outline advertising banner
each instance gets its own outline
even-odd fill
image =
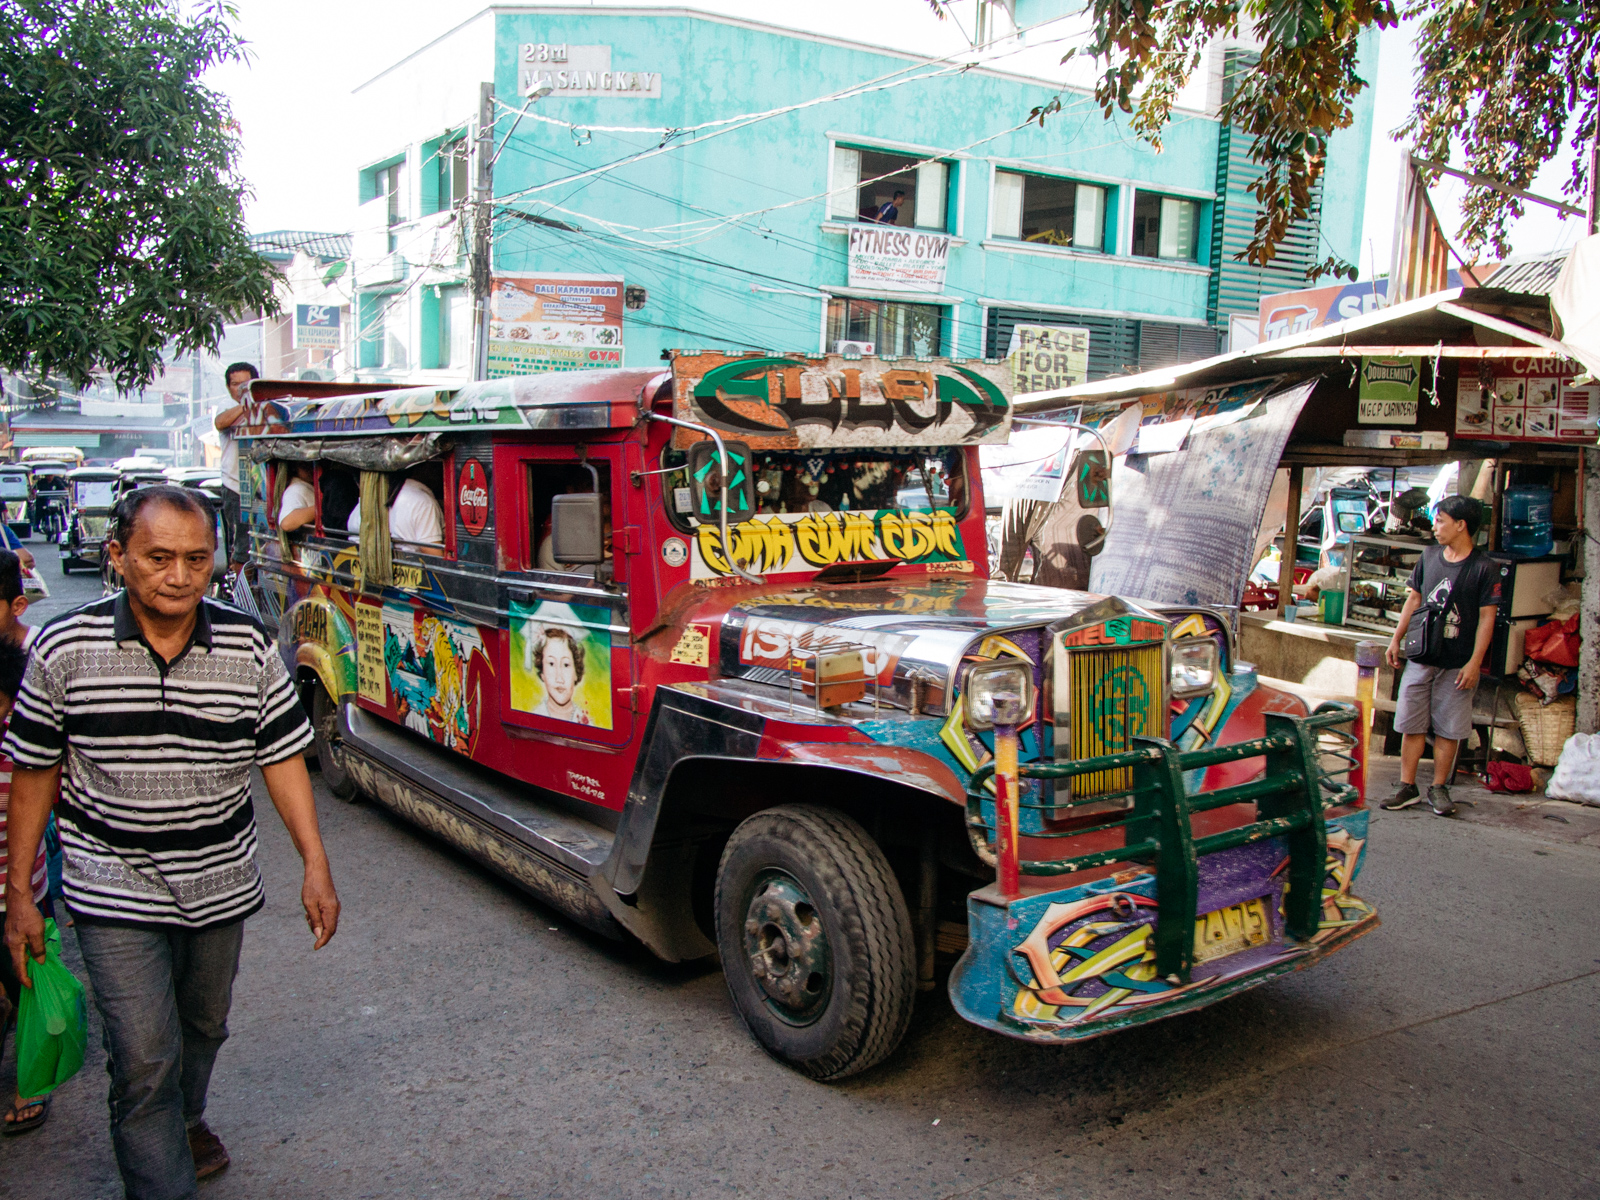
[[[1074,386],[1087,381],[1090,330],[1083,328],[1025,324],[1013,326],[1007,358],[1012,368],[1014,393],[1019,395]]]
[[[748,569],[758,574],[777,575],[812,571],[841,564],[882,561],[949,565],[951,571],[971,570],[954,510],[941,508],[928,511],[872,510],[846,512],[767,514],[729,525],[729,537],[736,558],[745,562]],[[700,524],[692,541],[691,578],[697,580],[737,579],[722,548],[720,528],[715,524]]]
[[[907,365],[874,357],[733,355],[707,351],[673,357],[675,415],[745,442],[754,450],[1004,444],[1011,427],[1010,372],[1006,364],[971,361],[927,360]],[[679,449],[705,438],[689,430],[678,430]]]
[[[296,349],[338,349],[341,344],[340,308],[335,305],[320,305],[300,304],[295,306],[295,317],[292,334],[292,346]]]
[[[1388,279],[1296,290],[1264,296],[1259,300],[1259,337],[1262,342],[1302,333],[1344,320],[1364,315],[1387,305]],[[1447,277],[1447,287],[1461,287],[1463,282],[1457,271],[1451,270]]]
[[[1579,363],[1567,359],[1531,357],[1489,360],[1480,368],[1463,362],[1457,388],[1456,433],[1457,437],[1502,440],[1593,442],[1597,435],[1597,418],[1600,414],[1600,385],[1573,386],[1571,382],[1585,370]]]
[[[1358,423],[1365,425],[1416,425],[1417,419],[1421,370],[1420,360],[1415,357],[1389,358],[1362,356],[1358,395]]]
[[[904,292],[935,294],[943,291],[951,237],[946,234],[921,232],[891,226],[863,225],[850,228],[848,263],[848,283],[851,288],[872,288]]]
[[[494,277],[491,293],[488,350],[488,374],[490,378],[561,371],[621,367],[623,339],[623,280],[621,276],[504,274]]]

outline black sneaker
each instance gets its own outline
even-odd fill
[[[1394,796],[1381,804],[1381,808],[1388,811],[1396,811],[1412,807],[1420,802],[1421,797],[1418,787],[1413,783],[1402,783]]]
[[[1428,802],[1434,814],[1440,816],[1452,816],[1456,811],[1456,807],[1451,797],[1449,787],[1441,785],[1430,786],[1428,794]]]

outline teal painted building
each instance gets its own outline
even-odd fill
[[[1254,313],[1259,295],[1305,285],[1305,267],[1331,253],[1357,260],[1373,114],[1368,90],[1351,128],[1338,134],[1314,218],[1295,229],[1272,269],[1237,262],[1256,219],[1246,142],[1211,116],[1243,48],[1215,47],[1201,73],[1195,107],[1177,109],[1160,152],[1131,134],[1125,117],[1104,118],[1088,93],[1022,72],[1041,52],[1027,49],[971,66],[972,52],[941,60],[687,9],[500,6],[489,9],[357,89],[368,158],[358,177],[363,206],[355,246],[359,378],[459,377],[468,364],[471,316],[465,252],[480,81],[495,85],[494,272],[622,277],[630,296],[623,322],[623,362],[645,366],[673,347],[824,351],[849,343],[886,355],[1004,356],[1016,322],[1089,328],[1091,378],[1215,353],[1234,313]],[[943,280],[851,282],[851,230],[888,224],[918,245],[946,243]],[[1060,95],[1061,111],[1040,125],[1029,113]],[[1375,39],[1365,61],[1376,71]]]

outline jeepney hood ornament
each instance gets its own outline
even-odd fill
[[[686,617],[685,625],[715,625],[710,665],[715,676],[784,685],[794,653],[836,646],[860,646],[868,654],[868,671],[876,675],[886,700],[909,705],[914,680],[919,680],[927,712],[944,711],[948,684],[968,647],[990,635],[1035,629],[1067,619],[1103,601],[1099,595],[968,576],[850,584],[816,584],[759,589],[724,607],[714,591]]]

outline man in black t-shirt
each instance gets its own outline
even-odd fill
[[[1492,562],[1475,548],[1473,539],[1481,522],[1481,505],[1467,497],[1449,496],[1438,504],[1433,523],[1438,548],[1429,547],[1418,562],[1409,581],[1407,598],[1386,654],[1390,665],[1398,671],[1404,665],[1394,729],[1403,735],[1401,785],[1395,796],[1381,806],[1387,810],[1409,808],[1422,800],[1415,782],[1430,726],[1434,735],[1434,780],[1427,797],[1434,814],[1448,816],[1455,812],[1449,789],[1459,743],[1471,731],[1473,701],[1483,661],[1492,638],[1500,591],[1499,573]],[[1424,604],[1444,615],[1443,641],[1438,653],[1405,660],[1400,651],[1413,617]]]

